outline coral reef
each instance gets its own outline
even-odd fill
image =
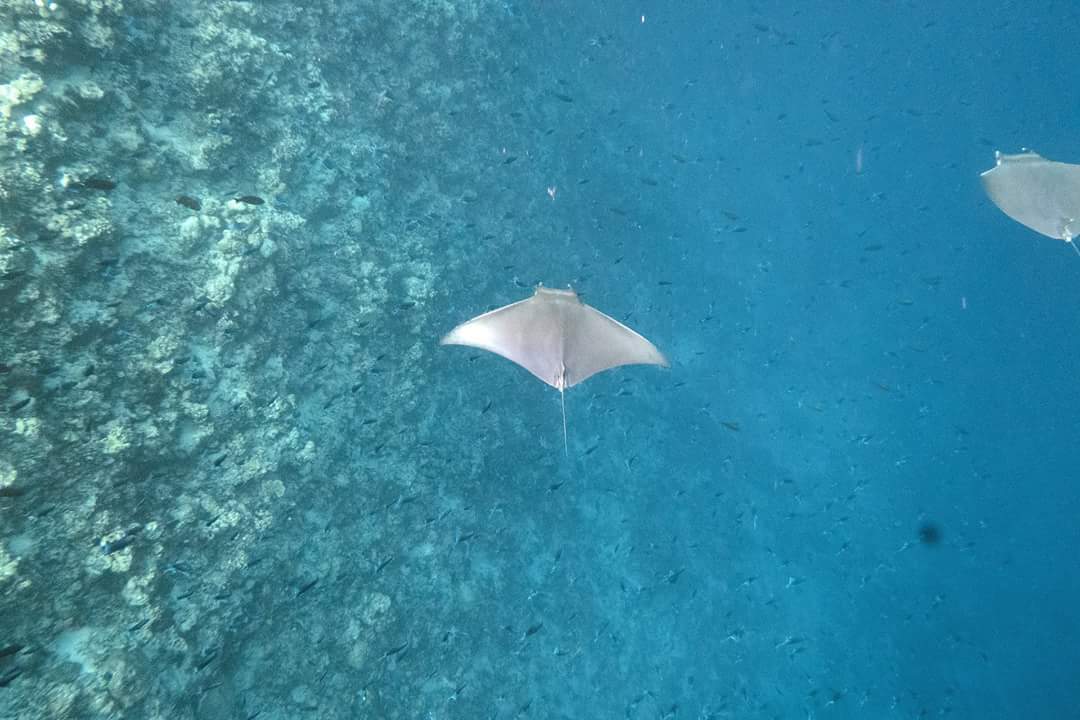
[[[473,104],[490,104],[477,72],[492,62],[491,39],[500,31],[486,2],[322,3],[119,0],[0,2],[0,444],[0,649],[0,717],[287,717],[318,707],[320,717],[420,717],[451,685],[405,657],[446,644],[439,599],[457,593],[436,554],[455,546],[456,523],[424,521],[441,512],[436,458],[415,441],[434,421],[421,393],[436,331],[430,316],[441,275],[453,266],[450,239],[467,224],[459,188],[432,179],[470,174],[475,161],[453,125]],[[411,622],[412,607],[433,607],[427,626]],[[402,667],[395,679],[376,682],[395,663]],[[402,692],[434,682],[430,693]]]

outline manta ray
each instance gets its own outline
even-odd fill
[[[648,340],[630,328],[581,301],[573,290],[550,289],[540,285],[531,297],[480,315],[457,326],[441,339],[440,344],[471,346],[498,354],[525,368],[537,378],[560,391],[562,407],[564,450],[568,455],[565,404],[565,390],[600,372],[617,366],[639,364],[671,367],[668,359]]]

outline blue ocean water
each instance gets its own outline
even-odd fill
[[[985,195],[978,177],[1003,154],[1031,148],[1054,160],[1080,163],[1074,81],[1080,8],[1071,3],[789,2],[618,3],[551,0],[268,3],[264,2],[0,4],[0,718],[924,718],[1080,718],[1076,458],[1076,253],[1004,216]],[[566,391],[567,452],[558,393],[495,354],[437,344],[460,321],[529,296],[537,284],[564,288],[647,337],[670,357],[672,368],[616,367]]]

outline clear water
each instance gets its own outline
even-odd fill
[[[1002,153],[1030,147],[1055,160],[1080,162],[1075,96],[1080,10],[1071,3],[718,3],[456,2],[145,2],[52,8],[0,2],[0,451],[0,718],[1069,718],[1079,713],[1077,468],[1076,287],[1080,266],[1072,250],[1010,221],[987,200],[977,178]],[[566,392],[570,457],[563,456],[559,394],[498,356],[436,344],[459,321],[529,295],[536,284],[575,287],[585,301],[642,332],[670,356],[673,368],[628,367],[601,374]]]

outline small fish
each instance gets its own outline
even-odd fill
[[[544,626],[542,621],[531,626],[526,629],[523,637],[529,637],[536,634]]]
[[[188,195],[179,195],[174,199],[177,203],[192,210],[197,211],[201,210],[201,204],[198,199]]]
[[[117,186],[117,182],[104,178],[92,177],[72,184],[71,187],[79,189],[89,189],[103,191],[111,191]]]
[[[739,432],[741,429],[740,424],[736,421],[721,421],[721,425],[726,428],[734,432]]]
[[[22,674],[22,670],[16,667],[11,669],[4,675],[0,676],[0,688],[6,687]]]
[[[300,597],[312,589],[318,582],[319,578],[317,576],[316,578],[308,582],[299,588],[297,592],[296,597]]]
[[[196,671],[201,671],[211,664],[216,657],[216,650],[211,650],[204,655],[204,657],[197,662],[195,666]]]
[[[385,653],[383,657],[384,659],[392,657],[397,655],[401,653],[408,648],[409,643],[405,642],[400,645],[390,649]]]
[[[119,551],[131,545],[134,541],[134,535],[127,534],[116,540],[108,542],[102,541],[99,545],[104,555],[109,555]]]
[[[563,102],[568,103],[573,103],[574,101],[572,97],[566,94],[555,92],[557,93],[553,93],[554,97]]]
[[[252,205],[263,205],[265,201],[261,197],[253,195],[242,195],[233,199],[237,202]]]
[[[133,543],[137,534],[141,532],[143,526],[136,524],[128,528],[121,537],[115,540],[107,542],[103,540],[98,544],[104,554],[108,555],[121,550],[127,547]]]

